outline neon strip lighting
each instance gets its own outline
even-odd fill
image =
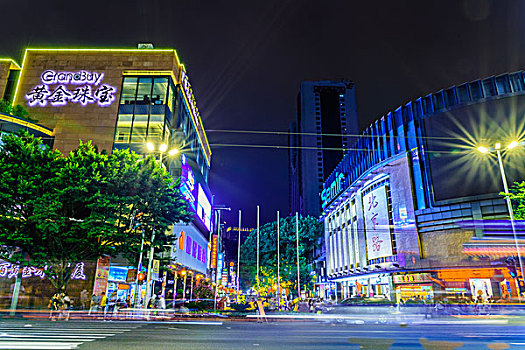
[[[178,67],[182,66],[176,50],[174,49],[128,49],[92,48],[26,48],[23,59],[22,64],[22,72],[19,77],[15,91],[12,106],[14,106],[18,100],[19,90],[21,82],[23,79],[22,75],[24,71],[23,68],[25,64],[28,52],[29,51],[56,52],[76,52],[80,53],[87,52],[96,52],[125,53],[144,54],[169,53],[173,53],[176,59],[176,63]]]
[[[170,75],[175,84],[177,84],[178,80],[173,72],[169,70],[165,71],[161,70],[159,71],[145,70],[144,71],[138,70],[125,70],[122,74],[126,76],[132,75],[151,76],[163,76]]]
[[[26,127],[43,133],[49,136],[53,136],[53,131],[49,129],[43,127],[37,124],[14,117],[0,113],[0,120],[2,120],[16,124],[21,125]]]
[[[206,134],[203,127],[202,122],[191,87],[188,77],[185,70],[184,66],[181,66],[181,82],[183,93],[183,95],[191,115],[193,123],[195,128],[200,142],[203,147],[205,158],[209,167],[210,165],[211,155],[211,151]],[[204,141],[202,138],[203,135]]]
[[[14,60],[10,58],[0,58],[0,62],[9,62],[10,64],[10,70],[21,70],[20,66]]]

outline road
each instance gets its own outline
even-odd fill
[[[374,349],[382,350],[391,349],[424,349],[428,350],[441,349],[525,349],[525,323],[519,321],[494,323],[490,320],[457,320],[417,322],[409,324],[384,324],[368,323],[360,324],[302,321],[284,321],[263,323],[251,322],[144,322],[62,321],[54,322],[39,320],[0,320],[0,349],[82,349],[86,350],[117,349],[256,349]]]

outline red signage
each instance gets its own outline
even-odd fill
[[[212,240],[211,262],[211,268],[216,268],[217,266],[217,261],[218,243],[218,235],[213,235]]]

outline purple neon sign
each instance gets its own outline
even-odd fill
[[[70,103],[78,103],[83,106],[95,103],[102,107],[111,105],[115,99],[116,87],[101,83],[105,73],[101,73],[84,71],[74,72],[58,72],[51,70],[47,70],[41,74],[41,81],[43,84],[33,87],[25,96],[30,107],[37,106],[45,107],[49,103],[53,106],[64,106]],[[66,85],[81,85],[69,90]],[[53,89],[49,86],[60,84]]]
[[[31,266],[21,266],[12,264],[8,262],[2,262],[0,265],[0,278],[6,277],[9,278],[15,278],[20,269],[22,274],[22,278],[26,278],[36,276],[42,279],[45,277],[45,270],[47,270],[47,265],[43,269]],[[71,279],[76,279],[85,280],[86,278],[84,271],[85,264],[82,262],[75,264],[75,268],[72,274]]]

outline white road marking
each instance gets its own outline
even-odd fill
[[[83,344],[80,342],[72,343],[50,342],[32,342],[28,343],[14,342],[5,342],[0,344],[0,349],[54,349],[58,350],[67,349],[75,349],[79,345]]]
[[[0,328],[0,349],[40,349],[44,350],[51,349],[61,350],[66,349],[75,349],[80,345],[87,342],[91,342],[127,332],[140,327],[143,325],[130,326],[129,324],[123,327],[119,327],[118,324],[103,328],[98,325],[92,328],[88,325],[84,326],[77,324],[62,324],[39,325],[35,326],[28,324],[22,325],[18,324],[3,324]]]

